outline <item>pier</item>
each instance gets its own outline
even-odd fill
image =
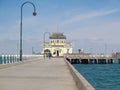
[[[115,63],[115,60],[118,60],[119,65],[120,63],[120,53],[115,53],[107,55],[101,54],[96,54],[82,53],[73,53],[71,54],[66,54],[65,53],[64,58],[72,64],[111,64]]]
[[[87,80],[82,77],[83,76],[79,74],[67,60],[64,60],[64,58],[55,58],[47,59],[49,58],[43,59],[38,59],[40,58],[34,59],[32,57],[32,60],[29,60],[12,64],[8,64],[0,65],[0,90],[35,90],[95,90],[87,81]],[[8,67],[3,67],[6,66],[9,65]],[[2,67],[4,68],[1,68]]]

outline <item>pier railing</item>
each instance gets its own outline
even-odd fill
[[[120,64],[120,53],[115,53],[107,55],[101,54],[97,54],[83,53],[73,53],[71,54],[65,54],[64,57],[66,59],[71,63],[76,63],[89,64],[89,63],[92,64],[102,64],[111,63],[109,64],[113,63],[115,62],[113,61],[117,59]]]
[[[20,62],[19,55],[0,55],[0,64],[4,64],[4,65],[8,64],[12,64],[15,63]],[[40,55],[23,55],[23,61],[31,60],[35,60],[40,59],[43,57]]]
[[[11,64],[19,61],[19,59],[17,55],[0,55],[0,64],[9,64],[7,63]]]

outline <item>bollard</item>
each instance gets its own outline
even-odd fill
[[[12,61],[14,64],[14,55],[12,55]]]
[[[10,55],[10,62],[12,65],[12,55]]]
[[[8,55],[9,59],[9,65],[10,63],[10,55]]]
[[[12,55],[13,62],[14,64],[14,55]]]
[[[2,55],[2,64],[4,64],[4,55]]]
[[[8,64],[9,62],[9,55],[6,55],[7,61]]]
[[[14,62],[16,62],[16,55],[14,55]]]
[[[13,55],[11,55],[12,59],[12,63],[14,63],[14,59]]]
[[[17,55],[15,55],[15,62],[17,62]]]
[[[20,60],[19,55],[17,55],[17,62],[21,61]]]
[[[2,64],[2,55],[0,55],[0,64]]]
[[[7,58],[5,54],[3,58],[4,58],[4,64],[7,64]]]

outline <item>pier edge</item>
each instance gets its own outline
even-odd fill
[[[73,79],[74,79],[76,84],[78,88],[78,90],[95,90],[95,89],[82,75],[69,63],[66,59],[65,62],[66,62],[71,73],[73,77]]]

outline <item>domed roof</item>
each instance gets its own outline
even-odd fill
[[[51,34],[50,39],[66,39],[66,37],[67,36],[63,35],[63,33],[52,33],[52,36]]]

